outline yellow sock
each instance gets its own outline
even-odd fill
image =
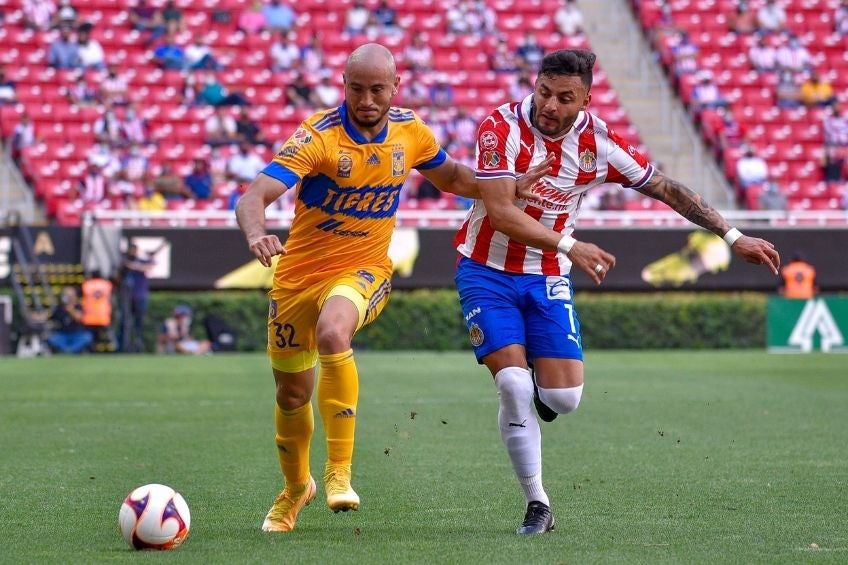
[[[358,374],[352,350],[337,354],[320,355],[320,374],[317,397],[319,410],[326,433],[328,461],[332,463],[351,464],[352,459],[358,395]]]
[[[281,470],[288,484],[299,484],[306,483],[309,479],[310,473],[309,456],[310,444],[314,428],[314,418],[311,401],[293,410],[283,410],[275,402],[276,446]]]

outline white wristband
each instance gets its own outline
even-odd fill
[[[566,235],[561,238],[557,245],[557,249],[566,255],[569,252],[577,241],[575,238]]]
[[[723,237],[724,241],[729,245],[727,246],[732,246],[737,240],[744,235],[736,228],[731,228]]]

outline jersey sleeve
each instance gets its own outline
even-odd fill
[[[284,144],[272,160],[261,172],[282,182],[291,190],[301,179],[319,168],[324,152],[324,144],[320,134],[307,122],[303,122],[300,126]]]
[[[608,130],[608,169],[606,182],[617,183],[626,188],[640,188],[650,179],[654,172],[654,168],[643,155],[636,150],[631,144],[616,134],[613,130]]]
[[[415,120],[417,127],[416,143],[419,151],[416,158],[413,163],[412,168],[419,170],[425,170],[434,168],[444,163],[447,158],[447,154],[441,147],[431,129],[415,114]]]
[[[515,171],[515,160],[517,153],[515,142],[510,135],[510,127],[508,123],[503,117],[500,110],[496,110],[485,119],[478,128],[477,143],[477,161],[475,175],[477,179],[511,178],[515,179],[517,175]]]

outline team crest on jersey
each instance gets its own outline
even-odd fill
[[[585,172],[594,172],[597,168],[597,160],[595,155],[592,151],[587,148],[579,156],[578,166],[581,170]]]
[[[484,169],[492,169],[497,168],[500,164],[500,156],[497,152],[491,151],[485,151],[482,155],[482,161]]]
[[[470,342],[474,347],[478,347],[483,344],[484,340],[484,334],[481,328],[474,322],[469,329],[470,338]]]
[[[351,174],[353,162],[351,157],[346,154],[342,154],[339,158],[338,162],[337,171],[337,177],[342,178],[349,178]]]
[[[296,144],[301,145],[309,144],[312,140],[312,135],[306,129],[302,128],[298,128],[293,135],[292,138]]]
[[[404,176],[405,172],[405,162],[404,151],[402,146],[395,146],[392,151],[392,177]]]
[[[277,304],[276,300],[271,299],[273,300],[270,300],[269,309],[269,319],[275,319],[277,316]]]
[[[487,150],[491,150],[496,148],[498,144],[498,140],[496,135],[490,131],[485,131],[480,137],[480,147]]]

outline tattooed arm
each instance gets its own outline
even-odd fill
[[[679,182],[667,177],[659,172],[655,172],[651,179],[643,187],[635,189],[650,197],[665,203],[687,220],[723,238],[732,228],[720,213],[713,208],[698,194]],[[742,235],[730,245],[734,252],[746,261],[750,263],[767,265],[774,274],[778,274],[780,263],[779,255],[773,244],[763,239]]]

